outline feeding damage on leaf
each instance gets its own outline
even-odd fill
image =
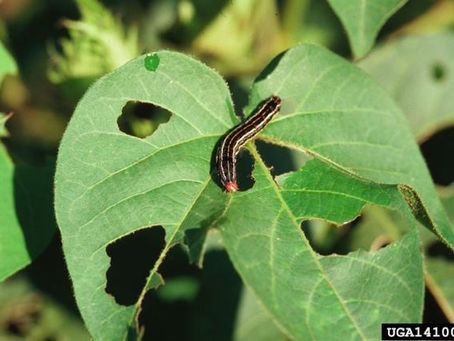
[[[205,233],[214,226],[218,227],[227,251],[241,277],[255,293],[288,335],[296,339],[316,335],[329,339],[342,335],[345,339],[352,335],[358,339],[375,338],[376,331],[373,326],[385,319],[402,322],[417,322],[420,317],[423,281],[418,236],[414,229],[403,238],[376,253],[356,252],[340,256],[322,257],[314,251],[301,230],[300,221],[315,218],[341,223],[355,218],[367,202],[404,211],[408,208],[394,185],[413,181],[434,220],[443,221],[415,144],[397,107],[379,87],[355,66],[317,46],[303,45],[286,51],[270,75],[255,82],[250,106],[256,107],[262,99],[278,92],[284,103],[292,103],[291,112],[283,112],[260,133],[262,137],[311,152],[317,159],[307,162],[301,170],[275,178],[251,144],[249,149],[257,163],[253,173],[255,184],[250,190],[231,196],[225,195],[213,180],[212,152],[221,136],[235,125],[230,114],[232,106],[228,89],[220,76],[202,64],[178,53],[162,51],[158,68],[152,72],[145,71],[142,56],[126,64],[91,87],[78,106],[62,142],[56,178],[56,208],[68,265],[79,307],[89,330],[95,339],[117,340],[128,332],[128,328],[139,314],[139,305],[120,305],[103,289],[110,262],[115,270],[115,247],[104,253],[106,245],[145,226],[162,226],[165,230],[165,245],[152,271],[164,274],[160,262],[171,254],[173,245],[187,241],[192,260],[200,264],[204,251]],[[150,102],[171,110],[173,118],[147,139],[139,139],[119,132],[117,119],[125,104],[132,99],[141,102]],[[143,302],[144,289],[137,300],[137,293],[120,302]],[[389,301],[382,302],[380,293],[384,291],[390,292]],[[331,328],[333,314],[339,317],[335,329]],[[109,285],[107,292],[118,296],[118,290]],[[148,289],[157,283],[152,276]]]
[[[170,119],[172,114],[168,111],[151,103],[133,101],[129,101],[123,108],[122,113],[117,120],[119,130],[126,134],[141,138],[145,138],[152,135],[157,130],[161,124],[167,123]]]
[[[105,289],[106,293],[113,296],[116,303],[125,306],[134,305],[138,308],[131,321],[129,333],[140,335],[141,334],[148,335],[155,324],[156,316],[159,311],[157,298],[183,300],[188,298],[180,295],[186,295],[188,286],[194,287],[193,296],[198,292],[197,270],[196,266],[188,264],[188,257],[181,247],[175,245],[168,250],[163,259],[165,244],[165,232],[161,225],[138,230],[113,242],[106,247],[106,252],[110,259],[110,266],[106,274],[107,281]],[[186,287],[186,292],[180,292],[179,287]]]
[[[391,185],[380,185],[355,178],[316,159],[307,162],[301,170],[277,178],[280,188],[273,185],[274,180],[258,154],[253,153],[257,162],[254,174],[257,183],[251,190],[233,198],[226,215],[237,217],[236,221],[226,220],[221,231],[227,249],[244,281],[252,287],[273,316],[281,316],[283,306],[295,313],[279,320],[283,329],[302,339],[308,334],[336,337],[326,327],[329,322],[324,318],[325,314],[335,314],[340,317],[336,332],[343,335],[354,334],[358,336],[375,335],[374,327],[386,315],[394,321],[410,322],[419,320],[421,308],[423,281],[422,272],[417,272],[422,266],[422,259],[418,245],[418,237],[413,224],[411,232],[390,245],[375,252],[358,251],[322,256],[314,251],[300,227],[301,221],[315,218],[340,223],[351,220],[360,214],[365,204],[370,203],[405,210],[406,206],[395,187]],[[375,289],[376,285],[393,288],[390,298],[385,303]],[[371,305],[376,312],[369,316],[367,326],[359,325],[355,322],[367,312]],[[244,212],[243,206],[261,214],[253,216]],[[299,297],[299,300],[292,300],[288,297]],[[402,310],[404,301],[407,306]],[[408,211],[406,217],[412,217]]]
[[[146,283],[151,270],[156,263],[165,245],[165,232],[162,227],[158,226],[138,230],[113,242],[106,247],[106,253],[111,259],[111,263],[106,275],[107,280],[106,289],[106,293],[111,294],[115,299],[118,304],[128,306],[137,302]],[[155,274],[160,277],[158,273]]]

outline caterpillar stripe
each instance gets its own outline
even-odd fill
[[[245,144],[256,136],[272,119],[280,110],[281,102],[280,97],[274,95],[267,99],[255,114],[251,116],[243,123],[239,125],[234,129],[224,138],[217,151],[216,155],[218,175],[221,183],[228,192],[234,192],[238,190],[238,187],[236,177],[236,157],[240,150]]]

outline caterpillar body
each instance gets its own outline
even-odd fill
[[[217,169],[220,181],[226,190],[231,193],[238,190],[236,175],[236,159],[239,152],[243,146],[265,128],[265,127],[279,111],[281,106],[281,101],[280,97],[273,95],[265,101],[255,114],[251,116],[244,122],[232,130],[222,141],[218,148],[216,156],[217,164]]]

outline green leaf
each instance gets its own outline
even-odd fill
[[[274,93],[284,98],[280,117],[273,120],[263,132],[262,137],[272,142],[303,151],[327,163],[352,175],[381,184],[400,184],[399,189],[417,218],[429,228],[433,229],[445,243],[454,249],[454,236],[451,225],[436,193],[429,173],[404,117],[399,109],[392,101],[388,94],[361,70],[326,50],[317,46],[303,45],[292,49],[270,64],[271,71],[260,76],[253,87],[250,108],[256,107],[259,102]]]
[[[452,245],[453,239],[451,228],[435,192],[425,165],[402,115],[386,93],[361,70],[322,48],[309,45],[293,48],[274,61],[254,85],[249,111],[272,94],[278,94],[284,102],[281,113],[260,135],[269,141],[306,152],[315,157],[301,170],[277,179],[281,187],[277,187],[268,170],[251,146],[257,164],[254,174],[256,182],[251,190],[228,195],[212,180],[213,156],[217,142],[236,122],[228,89],[218,74],[190,58],[174,52],[157,52],[160,61],[156,70],[149,72],[144,65],[144,56],[135,59],[98,81],[79,103],[62,141],[57,165],[55,206],[67,263],[78,304],[89,331],[96,340],[120,340],[136,325],[135,319],[146,291],[159,277],[159,268],[172,245],[186,241],[192,247],[191,258],[199,263],[203,253],[204,232],[214,225],[220,228],[226,248],[238,271],[286,334],[302,340],[311,334],[322,339],[354,336],[359,339],[378,338],[376,326],[384,320],[416,323],[421,317],[423,290],[422,263],[414,220],[402,196],[421,220],[427,222]],[[376,253],[356,252],[343,256],[322,257],[314,253],[300,229],[301,219],[318,218],[340,223],[355,218],[366,203],[382,205],[400,211],[413,228],[402,240]],[[136,304],[121,306],[105,292],[106,275],[110,262],[105,247],[114,241],[137,230],[158,225],[163,226],[166,233],[165,245]],[[128,101],[150,102],[172,112],[170,122],[161,125],[150,137],[141,139],[120,133],[117,118]],[[327,328],[333,325],[333,315],[336,319],[336,328]]]
[[[336,219],[352,219],[358,214],[356,202],[362,204],[370,202],[397,208],[406,212],[396,186],[382,186],[352,178],[317,160],[311,161],[301,170],[285,178],[280,191],[256,153],[257,164],[254,174],[256,182],[252,189],[234,196],[224,217],[222,232],[226,247],[236,268],[242,277],[273,315],[286,333],[301,341],[310,337],[317,340],[352,339],[379,339],[379,326],[383,321],[416,322],[421,319],[423,282],[422,263],[414,220],[406,213],[413,225],[413,230],[394,245],[375,253],[358,251],[345,255],[320,256],[313,251],[300,228],[301,220],[309,218]],[[303,192],[303,196],[293,196],[296,190]],[[261,212],[257,216],[251,212]],[[333,318],[337,319],[333,328]]]
[[[387,20],[392,15],[408,1],[406,0],[382,0],[378,1],[374,0],[327,0],[338,17],[347,32],[348,38],[355,58],[362,58],[373,46],[378,33],[381,28]]]
[[[401,38],[375,49],[367,58],[362,61],[359,65],[376,79],[393,97],[407,117],[411,128],[414,134],[418,139],[423,140],[438,130],[454,123],[454,100],[452,94],[454,90],[454,78],[452,73],[454,69],[454,61],[452,57],[454,50],[454,33],[445,33],[428,36],[412,36]]]
[[[234,340],[239,341],[249,341],[253,340],[270,341],[285,341],[290,338],[282,332],[276,325],[270,315],[260,303],[251,290],[244,288],[242,292],[235,328]]]
[[[11,55],[9,53],[1,42],[0,43],[0,84],[6,74],[16,74],[17,72],[17,67],[15,62]]]
[[[24,165],[14,165],[3,147],[0,144],[0,198],[0,236],[0,281],[6,278],[31,262],[48,244],[55,230],[55,223],[53,217],[52,194],[52,175],[53,171],[51,167],[35,167]]]
[[[73,282],[76,299],[89,331],[96,340],[121,340],[130,326],[135,328],[135,321],[145,290],[136,304],[127,307],[117,304],[114,298],[105,292],[106,276],[110,261],[105,249],[108,244],[125,235],[144,227],[162,225],[166,232],[166,244],[159,259],[150,273],[149,281],[156,277],[160,265],[168,251],[175,243],[182,242],[193,229],[210,225],[222,212],[228,198],[211,179],[210,170],[211,155],[217,141],[234,123],[233,107],[227,87],[220,76],[200,63],[179,53],[157,51],[160,61],[158,68],[152,73],[144,67],[144,56],[135,59],[96,83],[81,100],[62,140],[56,175],[56,213],[62,236],[66,261]],[[116,122],[125,104],[130,100],[153,103],[172,112],[171,120],[162,126],[151,136],[141,139],[121,133]]]

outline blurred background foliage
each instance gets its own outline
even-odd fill
[[[161,49],[178,50],[193,56],[219,71],[227,79],[239,116],[247,101],[249,88],[258,72],[276,55],[295,44],[308,42],[322,45],[349,59],[353,59],[387,89],[404,111],[422,150],[449,215],[454,222],[454,102],[454,0],[410,0],[385,23],[378,36],[378,45],[361,60],[353,58],[344,28],[326,0],[104,0],[1,0],[0,5],[0,39],[15,59],[0,55],[3,70],[9,71],[0,88],[0,112],[13,114],[5,124],[5,116],[0,116],[0,137],[15,164],[52,169],[60,139],[79,99],[94,81],[137,55]],[[163,271],[168,283],[148,297],[140,319],[142,324],[148,327],[145,336],[168,339],[267,340],[286,339],[238,278],[216,235],[211,233],[203,270],[188,264],[185,253],[176,248]],[[57,232],[52,241],[32,264],[0,284],[0,340],[89,340],[76,308],[63,258],[59,237]],[[315,249],[322,254],[345,253],[358,248],[375,250],[399,238],[406,229],[398,214],[375,207],[367,207],[357,220],[344,226],[334,227],[321,221],[303,223],[303,228]],[[454,270],[453,255],[427,231],[422,231],[426,256],[427,292],[424,320],[431,322],[454,321]],[[121,125],[136,136],[150,135],[161,123],[168,121],[168,114],[138,106],[130,108]],[[275,167],[276,175],[297,168],[302,163],[301,156],[260,142],[259,149]],[[125,261],[138,262],[148,256],[145,248],[136,258]],[[53,232],[56,223],[51,219],[43,229]],[[43,182],[52,181],[52,172],[42,172],[48,176]],[[48,194],[43,194],[43,202],[51,202]]]

